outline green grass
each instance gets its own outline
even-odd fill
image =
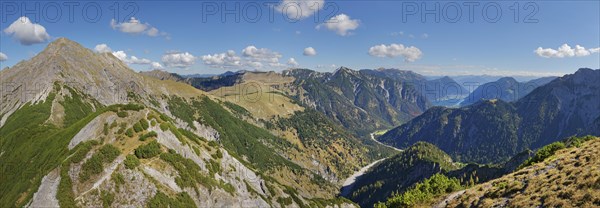
[[[70,91],[71,96],[66,96],[60,103],[64,108],[65,115],[64,126],[69,126],[83,118],[89,114],[93,112],[93,105],[85,101],[84,97],[71,88],[66,86],[63,86]]]
[[[42,177],[58,166],[66,157],[69,153],[67,146],[73,136],[77,133],[94,118],[101,113],[105,112],[104,108],[88,115],[71,115],[70,118],[83,118],[64,128],[61,128],[44,122],[50,117],[51,104],[55,97],[55,93],[51,93],[45,102],[34,104],[28,103],[12,114],[7,120],[5,124],[0,130],[0,149],[6,153],[2,156],[3,162],[3,168],[0,168],[0,204],[8,206],[22,206],[29,201],[39,185]],[[71,108],[70,104],[75,102],[64,102],[66,110]],[[64,111],[68,113],[78,112],[76,111]]]
[[[42,178],[55,168],[61,166],[61,179],[58,196],[60,207],[75,207],[71,187],[72,183],[67,173],[71,160],[78,163],[91,149],[82,143],[84,147],[74,149],[69,151],[67,147],[70,141],[82,128],[99,115],[108,111],[116,111],[123,105],[114,105],[106,107],[100,106],[97,101],[85,98],[88,101],[76,100],[84,98],[75,93],[62,104],[65,109],[66,119],[62,128],[45,122],[50,116],[52,102],[55,98],[55,93],[58,88],[51,92],[45,101],[34,104],[28,103],[13,113],[6,121],[5,125],[0,128],[0,151],[5,152],[2,156],[2,166],[0,170],[0,204],[10,207],[20,207],[29,202],[40,184]],[[79,106],[83,102],[93,103],[97,107],[95,112],[88,111],[85,107]],[[70,160],[65,160],[69,155],[72,155]]]

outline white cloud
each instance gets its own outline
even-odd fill
[[[319,10],[321,10],[324,6],[324,0],[283,0],[274,8],[279,12],[283,13],[288,18],[292,20],[298,20],[306,18],[313,15]]]
[[[135,56],[130,56],[132,57],[128,60],[133,64],[147,65],[152,63],[153,62],[149,60],[144,58],[138,58]]]
[[[46,42],[50,39],[50,35],[46,31],[46,30],[42,25],[38,24],[32,23],[28,17],[23,16],[18,19],[9,26],[8,28],[4,29],[4,32],[20,42],[23,45],[29,45]]]
[[[426,33],[422,34],[421,37],[425,39],[429,37],[430,36]]]
[[[413,62],[416,60],[421,58],[422,54],[421,50],[413,46],[407,47],[401,44],[394,44],[388,45],[380,44],[382,45],[377,45],[370,48],[368,53],[372,56],[381,57],[387,57],[391,58],[399,56],[403,56],[406,62]]]
[[[195,64],[196,57],[191,54],[187,52],[170,52],[162,56],[161,60],[165,66],[169,67],[186,68],[187,68]]]
[[[304,49],[303,55],[306,56],[313,56],[317,55],[317,54],[316,50],[312,47],[308,47]]]
[[[99,44],[97,45],[96,45],[94,49],[96,52],[103,53],[107,53],[112,52],[112,49],[106,44]]]
[[[209,55],[205,55],[201,57],[203,63],[209,66],[217,68],[228,68],[241,66],[241,59],[240,57],[236,55],[235,51],[229,49],[226,53],[222,53]]]
[[[568,44],[563,44],[563,45],[558,48],[559,49],[545,48],[539,47],[534,51],[538,56],[546,58],[555,58],[574,57],[590,56],[592,53],[596,53],[600,52],[600,47],[598,48],[585,49],[585,48],[579,45],[576,45],[575,48],[571,48]]]
[[[8,60],[8,59],[7,55],[1,52],[0,53],[0,62],[2,62]]]
[[[299,65],[297,61],[293,58],[289,58],[288,62],[287,63],[288,66],[293,67],[298,67]]]
[[[123,51],[115,51],[117,52],[112,52],[113,55],[122,61],[127,64],[149,65],[153,62],[152,61],[148,59],[143,58],[139,58],[135,56],[132,56],[128,57],[128,55]]]
[[[280,69],[289,66],[294,67],[298,64],[295,59],[291,58],[285,64],[280,62],[282,55],[279,53],[266,48],[258,48],[254,45],[250,45],[241,50],[241,55],[237,55],[235,51],[229,50],[224,53],[209,54],[201,57],[204,64],[213,68],[220,68],[222,69],[227,68],[250,69],[260,69],[264,67],[269,67],[272,69]]]
[[[316,26],[316,29],[321,29],[319,28],[324,27],[327,29],[336,32],[338,35],[345,36],[351,33],[348,31],[350,31],[354,30],[358,28],[360,24],[360,21],[355,19],[351,19],[349,15],[344,14],[340,14],[338,15],[333,17],[325,22],[320,24]]]
[[[103,53],[111,53],[117,58],[123,62],[127,64],[147,65],[151,66],[149,68],[153,70],[154,69],[164,69],[164,68],[160,63],[151,61],[151,60],[143,58],[139,58],[135,56],[130,56],[129,58],[125,51],[117,51],[113,52],[111,48],[106,44],[97,44],[94,49],[96,52]]]
[[[156,62],[152,62],[150,65],[150,69],[153,70],[163,70],[164,68],[160,63]]]
[[[111,19],[110,25],[113,29],[118,30],[125,33],[132,34],[144,34],[152,37],[163,36],[167,36],[167,33],[163,32],[161,32],[156,28],[147,23],[142,23],[137,19],[135,17],[131,17],[131,19],[127,22],[118,23],[115,19]]]
[[[265,62],[273,66],[274,65],[279,62],[279,58],[283,57],[282,56],[281,54],[277,52],[273,52],[270,50],[266,48],[256,48],[255,46],[251,45],[249,46],[248,46],[242,50],[242,55],[247,58],[254,62]]]
[[[128,64],[129,64],[127,57],[127,54],[123,51],[115,51],[117,52],[112,52],[113,55],[122,61]]]

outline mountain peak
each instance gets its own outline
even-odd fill
[[[60,38],[59,38],[49,44],[48,45],[45,50],[59,50],[65,47],[70,48],[84,48],[83,46],[76,42],[66,38],[62,37]]]
[[[334,75],[339,74],[353,74],[353,75],[357,73],[357,71],[355,71],[349,68],[342,66],[333,72]]]
[[[507,83],[517,83],[518,81],[512,77],[503,77],[497,80],[499,81],[496,82]]]

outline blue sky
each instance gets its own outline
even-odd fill
[[[117,53],[136,70],[159,68],[183,74],[215,74],[242,69],[279,71],[291,67],[309,68],[320,71],[332,71],[341,65],[356,69],[385,67],[411,70],[426,75],[462,75],[466,74],[515,75],[560,75],[573,72],[580,67],[600,68],[600,3],[596,1],[557,1],[528,3],[523,1],[481,2],[473,8],[473,22],[469,20],[469,9],[464,2],[430,1],[423,3],[415,1],[311,1],[312,8],[304,7],[306,3],[288,0],[267,2],[259,1],[223,2],[200,1],[158,1],[136,2],[130,5],[119,2],[117,11],[115,2],[82,2],[73,9],[73,22],[69,20],[69,11],[64,2],[40,1],[37,11],[35,2],[1,2],[0,15],[0,51],[6,56],[1,67],[11,66],[38,53],[51,41],[59,37],[67,37],[91,49],[103,43],[113,52]],[[240,9],[233,12],[241,16],[239,23],[231,13],[222,21],[221,14],[226,9],[234,9],[237,3]],[[22,16],[28,17],[30,27],[10,27]],[[47,35],[27,33],[28,28],[35,28],[35,24],[44,28]],[[422,19],[423,9],[434,9],[438,3],[438,10]],[[247,20],[256,17],[256,5],[260,6],[261,15],[254,23]],[[312,47],[317,53],[310,56],[303,54],[306,47]],[[462,15],[455,23],[451,22],[456,15],[458,5]],[[97,16],[94,5],[103,13]],[[519,13],[517,23],[514,18],[516,9]],[[211,13],[211,6],[215,6],[218,11]],[[496,16],[497,9],[501,10],[501,16]],[[440,22],[435,22],[435,15],[439,16]],[[120,14],[116,20],[115,10]],[[298,14],[296,8],[303,8]],[[60,17],[53,11],[60,11]],[[96,18],[95,22],[85,20]]]

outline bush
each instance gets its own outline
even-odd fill
[[[151,158],[160,154],[161,152],[160,144],[155,140],[145,145],[142,145],[135,149],[135,154],[138,158],[142,159],[143,158]]]
[[[110,191],[102,190],[101,193],[101,198],[103,203],[103,207],[106,208],[111,206],[111,205],[114,201],[114,197],[115,197],[114,193],[108,192]]]
[[[120,109],[125,110],[138,111],[144,109],[144,106],[139,104],[131,103],[129,103],[125,105]]]
[[[157,135],[158,134],[154,131],[150,131],[152,132],[149,132],[139,137],[140,142],[141,141],[145,141],[149,138],[156,137]]]
[[[111,179],[114,181],[116,188],[117,192],[120,189],[121,185],[125,184],[125,180],[123,175],[121,173],[115,172],[114,172]]]
[[[102,163],[109,163],[113,161],[121,154],[120,150],[110,144],[105,145],[83,164],[80,174],[80,181],[84,181],[88,180],[91,175],[98,174],[102,172],[104,168]]]
[[[143,131],[143,129],[140,123],[138,122],[139,123],[135,123],[133,126],[133,130],[134,128],[135,133],[139,133],[139,132]]]
[[[128,116],[128,113],[124,111],[119,111],[118,113],[117,111],[117,116],[121,118],[124,118]]]
[[[137,167],[140,163],[139,159],[136,156],[132,155],[127,155],[125,161],[124,159],[124,164],[127,169],[133,169]]]
[[[128,128],[125,133],[128,137],[133,137],[134,133],[132,129],[130,128]]]
[[[108,123],[105,123],[103,129],[103,133],[105,136],[108,135],[109,127]]]
[[[530,158],[523,163],[518,169],[519,169],[532,165],[532,164],[544,161],[547,158],[553,155],[557,151],[566,147],[564,143],[562,142],[554,142],[539,149],[532,158]]]
[[[196,206],[193,200],[186,192],[182,192],[178,194],[177,194],[175,198],[172,198],[163,193],[159,191],[158,191],[154,197],[148,202],[148,207],[151,208],[175,207],[182,208],[191,208],[196,207]]]
[[[163,131],[167,131],[169,128],[169,124],[167,123],[161,123],[160,125],[160,129]]]
[[[391,197],[384,203],[380,202],[373,207],[411,207],[421,203],[425,203],[434,198],[443,194],[450,193],[458,190],[462,188],[458,179],[454,178],[449,178],[442,174],[436,174],[431,177],[427,179],[422,182],[418,183],[413,187],[401,194],[395,194]]]
[[[149,127],[148,120],[147,120],[144,118],[142,118],[139,122],[143,130],[147,130]]]

